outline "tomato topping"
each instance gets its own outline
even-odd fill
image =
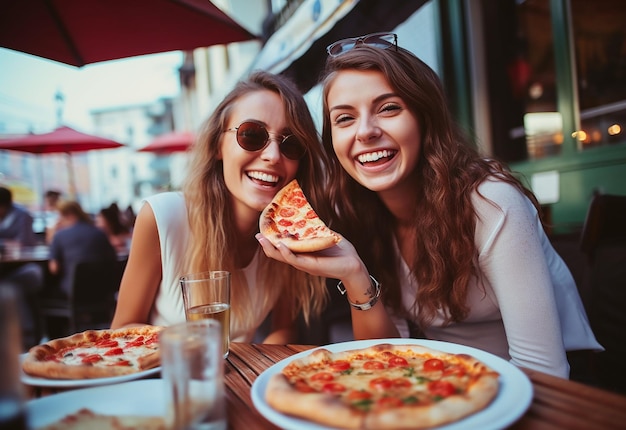
[[[350,368],[351,366],[350,362],[346,360],[338,360],[331,362],[329,366],[333,371],[340,372],[344,371]]]
[[[393,387],[402,388],[408,388],[412,386],[412,383],[406,378],[402,378],[401,376],[400,378],[396,378],[392,380],[392,383]]]
[[[352,390],[347,396],[348,399],[354,401],[370,399],[373,396],[370,392],[362,390]]]
[[[118,342],[116,340],[110,339],[103,339],[99,341],[94,345],[101,347],[114,347],[118,346]]]
[[[402,357],[396,356],[392,356],[388,361],[389,367],[408,367],[409,365],[407,360]]]
[[[372,379],[369,383],[369,386],[378,390],[383,391],[387,390],[392,387],[392,383],[390,379],[385,377],[380,377]]]
[[[444,368],[444,363],[442,360],[438,359],[430,359],[425,361],[423,367],[425,371],[432,371],[443,370]]]
[[[368,361],[363,364],[363,368],[366,370],[384,369],[385,367],[384,363],[383,363],[379,361]]]
[[[123,349],[118,347],[119,348],[114,348],[104,353],[105,356],[120,355],[124,353]]]
[[[322,388],[322,391],[329,393],[340,393],[345,391],[346,387],[342,384],[335,382],[331,382],[324,384]]]
[[[432,381],[428,383],[428,388],[431,394],[443,397],[447,397],[456,393],[456,389],[454,385],[447,381],[437,380],[439,381]]]
[[[376,403],[377,407],[382,408],[395,408],[403,406],[404,404],[402,400],[398,398],[392,397],[384,397],[376,401]]]
[[[304,393],[308,393],[315,392],[315,390],[311,387],[303,380],[297,380],[294,385],[295,388],[299,391]]]
[[[116,362],[111,364],[113,366],[131,366],[131,365],[130,361],[126,360],[120,360]]]
[[[282,227],[289,227],[294,224],[293,223],[292,221],[285,219],[281,219],[276,223]]]
[[[103,358],[98,354],[90,354],[92,355],[88,355],[83,358],[82,359],[82,363],[88,364],[90,363],[94,363],[102,360]]]
[[[334,380],[334,376],[331,373],[327,372],[321,372],[315,374],[311,376],[311,380],[314,381],[330,381]]]

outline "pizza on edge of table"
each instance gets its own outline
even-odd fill
[[[87,408],[83,408],[74,413],[69,414],[58,420],[50,424],[39,427],[34,430],[94,430],[98,429],[117,430],[168,430],[168,427],[162,417],[150,416],[116,416],[97,413]]]
[[[25,373],[34,376],[51,379],[87,379],[113,377],[135,373],[157,367],[160,363],[160,358],[158,334],[163,328],[158,326],[142,326],[108,330],[89,330],[62,338],[54,339],[31,348],[23,361],[22,366]]]
[[[275,246],[280,242],[284,244],[293,252],[314,252],[328,248],[339,242],[340,238],[336,233],[329,229],[319,217],[308,201],[296,179],[294,179],[279,191],[268,205],[262,212],[259,221],[260,232]]]
[[[381,343],[370,347],[334,353],[324,348],[318,349],[303,358],[292,361],[283,370],[270,378],[265,394],[266,402],[277,411],[320,424],[353,429],[383,429],[428,428],[457,421],[483,409],[496,397],[499,391],[499,374],[480,361],[466,354],[452,354],[417,345],[396,345]]]

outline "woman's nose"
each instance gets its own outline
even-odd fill
[[[358,141],[366,142],[372,139],[380,136],[381,130],[375,117],[371,116],[362,116],[358,123],[357,133],[356,137]]]
[[[265,148],[262,149],[261,155],[262,159],[275,163],[281,158],[280,145],[281,141],[278,137],[270,136],[269,141]]]

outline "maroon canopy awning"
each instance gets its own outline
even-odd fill
[[[192,50],[196,48],[255,39],[253,35],[208,0],[14,0],[3,2],[0,14],[0,46],[79,67],[87,64],[141,55],[178,50]]]

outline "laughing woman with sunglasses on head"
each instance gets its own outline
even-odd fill
[[[453,120],[438,76],[412,53],[397,46],[395,34],[377,34],[340,41],[328,47],[329,57],[323,82],[323,143],[331,157],[330,174],[334,179],[328,194],[338,215],[328,223],[346,239],[325,253],[292,255],[285,247],[272,248],[264,238],[259,238],[266,254],[314,274],[340,279],[351,303],[354,335],[358,338],[416,335],[419,331],[432,339],[460,343],[488,351],[517,365],[568,378],[567,350],[601,350],[590,329],[573,277],[546,237],[539,217],[537,200],[500,162],[481,158]],[[370,272],[377,280],[375,289],[367,279]]]
[[[272,329],[265,342],[284,343],[295,340],[292,323],[299,310],[306,316],[319,312],[326,300],[326,290],[323,279],[312,277],[289,266],[267,258],[260,250],[255,238],[260,213],[282,187],[296,177],[320,212],[324,213],[324,202],[321,198],[325,176],[322,168],[325,159],[311,115],[303,98],[292,83],[282,77],[259,71],[239,84],[220,104],[206,123],[191,152],[189,172],[182,193],[170,192],[149,197],[137,216],[128,264],[123,277],[112,328],[147,323],[166,326],[186,320],[178,278],[184,274],[212,270],[227,270],[231,272],[231,341],[251,341],[256,330],[272,309]]]

